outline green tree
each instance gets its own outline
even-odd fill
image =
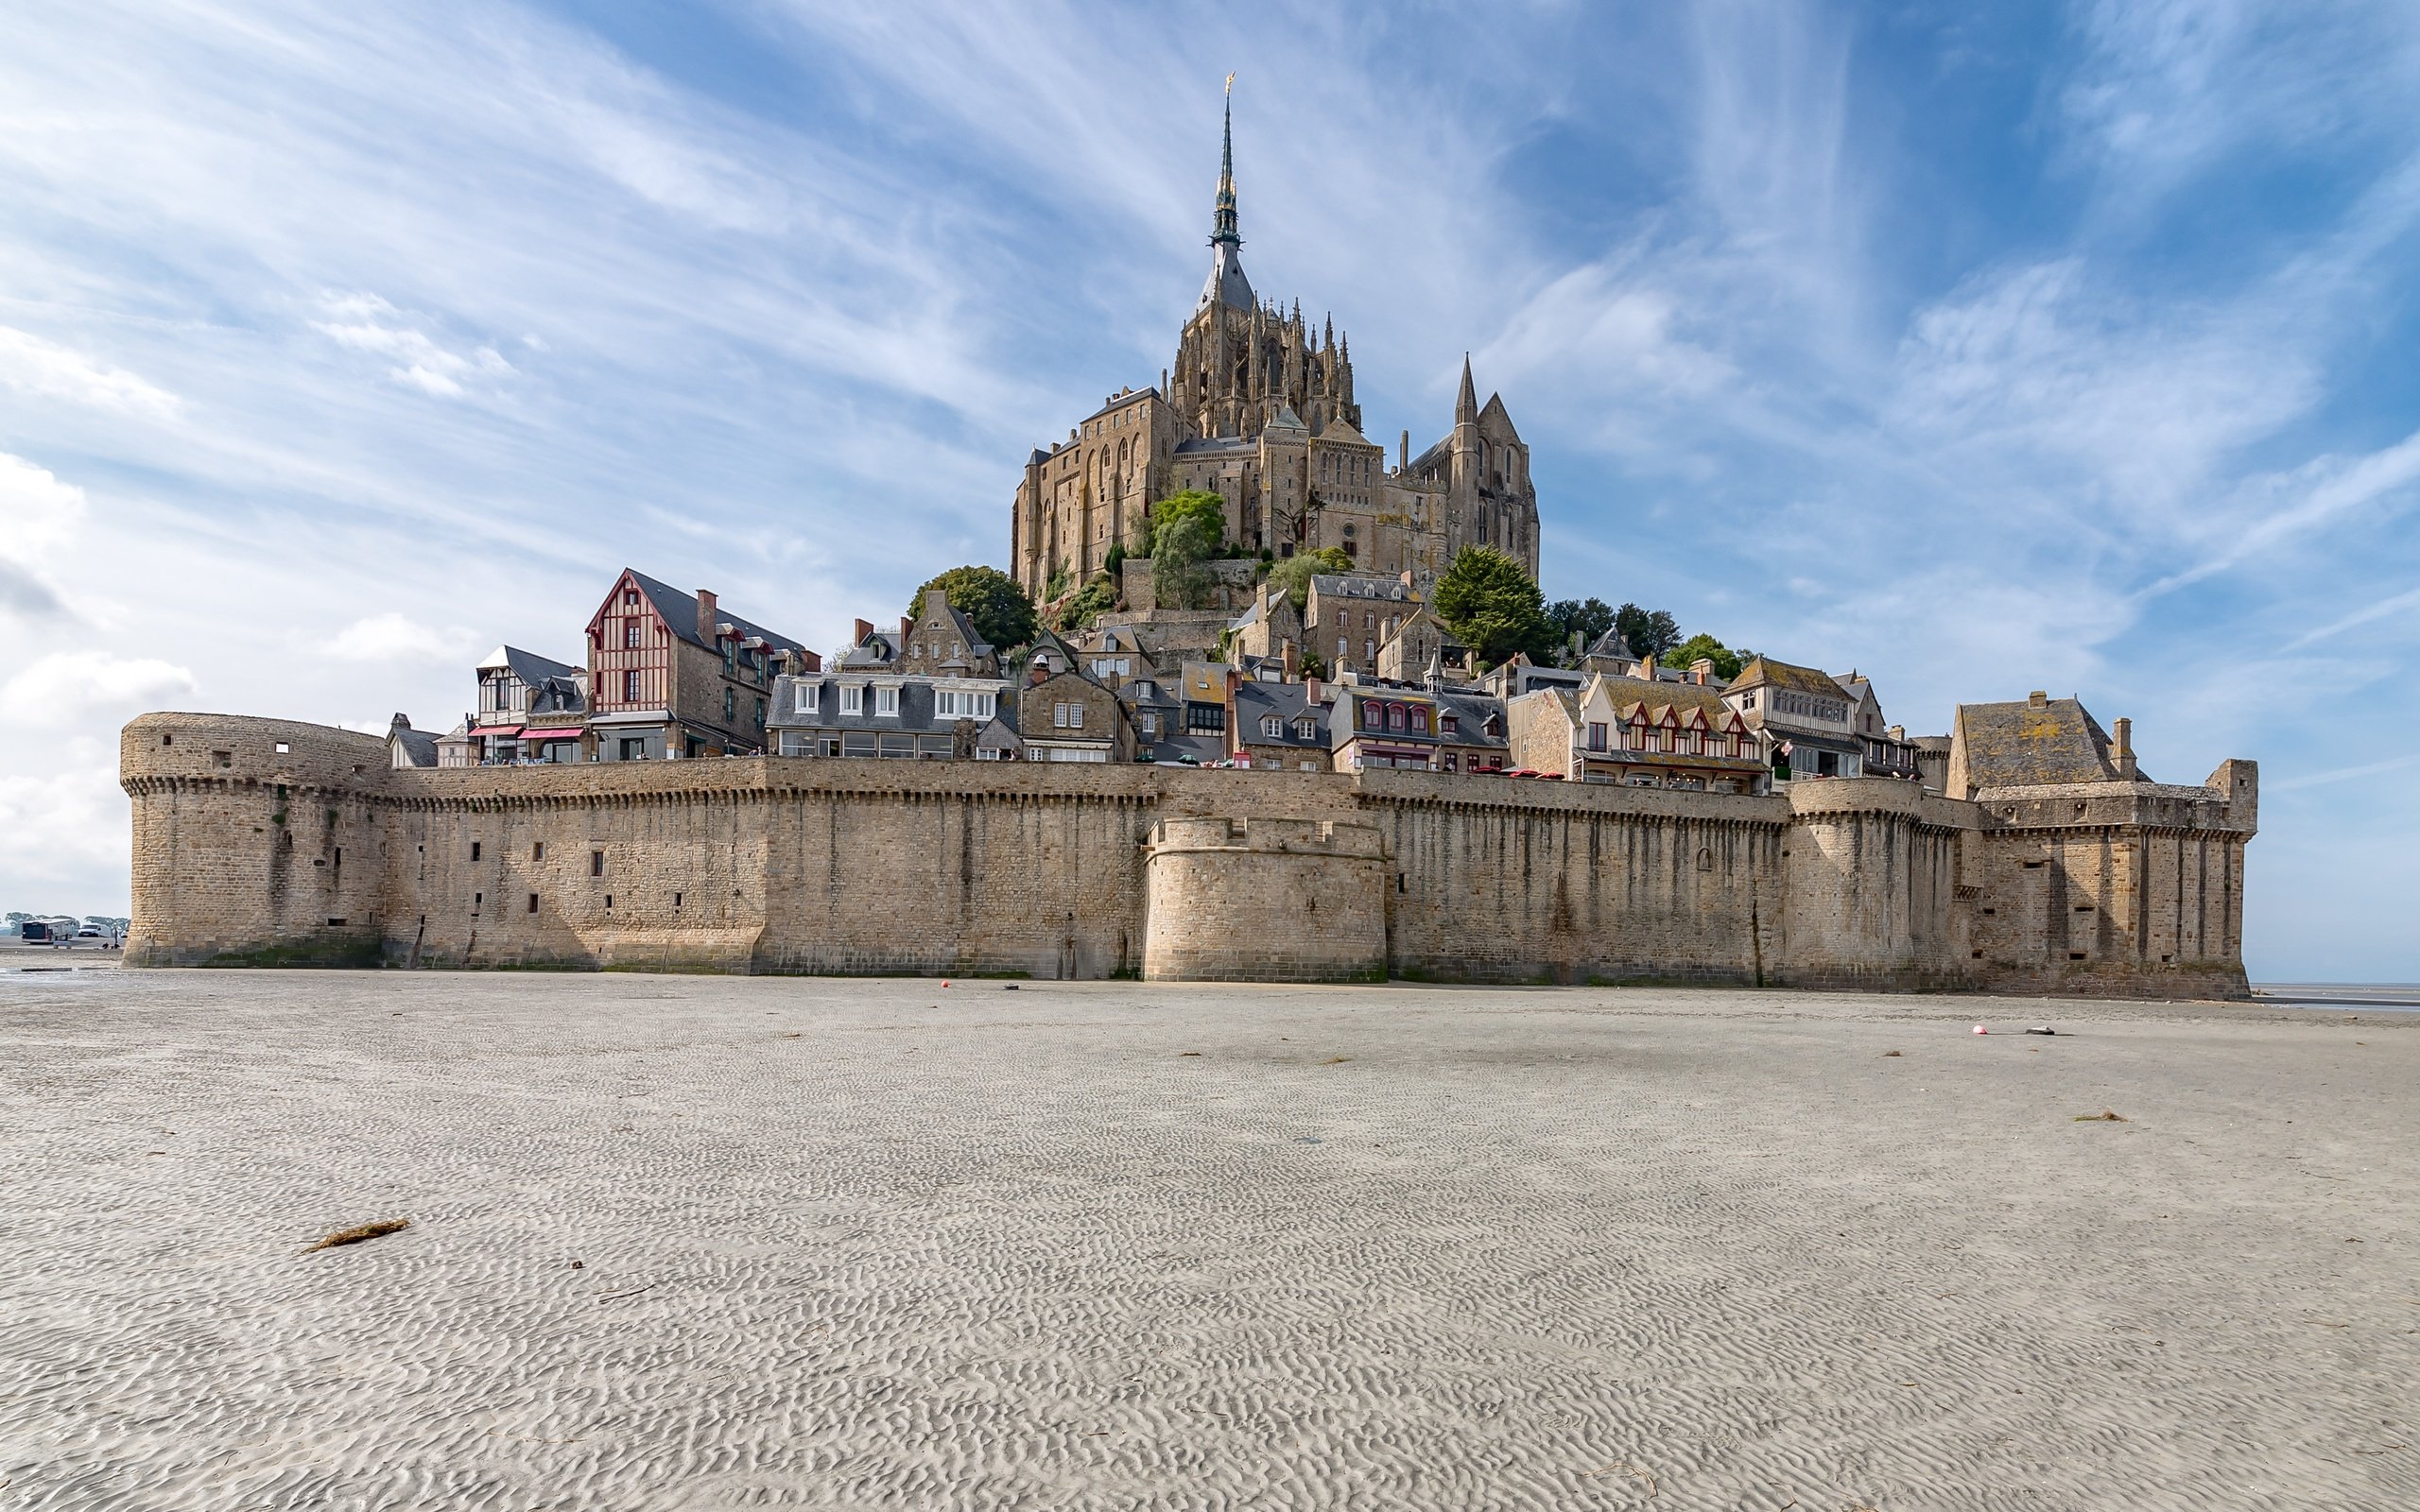
[[[1293,608],[1300,613],[1305,607],[1310,580],[1313,576],[1343,574],[1353,570],[1353,560],[1338,547],[1325,547],[1301,553],[1278,562],[1269,572],[1269,581],[1284,588]]]
[[[1578,635],[1583,651],[1615,626],[1616,610],[1599,598],[1592,596],[1584,600],[1560,600],[1550,605],[1546,612],[1566,645],[1574,634]]]
[[[1715,675],[1727,681],[1737,679],[1745,662],[1753,655],[1745,650],[1733,650],[1709,634],[1701,632],[1679,645],[1664,652],[1660,660],[1662,666],[1685,670],[1701,657],[1713,662]]]
[[[1116,601],[1117,590],[1112,578],[1104,572],[1097,575],[1079,592],[1066,599],[1058,611],[1056,627],[1063,634],[1074,634],[1088,628],[1100,613],[1114,607]]]
[[[1214,577],[1205,564],[1220,557],[1224,542],[1225,512],[1220,495],[1201,490],[1184,490],[1150,507],[1153,597],[1161,609],[1199,609],[1208,607]]]
[[[1492,547],[1464,547],[1439,580],[1431,602],[1434,612],[1480,661],[1495,665],[1523,651],[1539,660],[1550,653],[1559,642],[1555,625],[1547,617],[1542,593],[1520,561]]]
[[[1644,657],[1658,658],[1681,643],[1682,637],[1675,620],[1669,612],[1662,610],[1646,610],[1632,603],[1626,603],[1616,612],[1615,625],[1634,653]]]
[[[1037,622],[1034,604],[1022,586],[1006,574],[988,566],[967,565],[951,569],[928,580],[917,591],[909,608],[910,618],[921,612],[925,593],[934,588],[943,589],[952,607],[968,616],[978,634],[997,649],[1026,644],[1033,639]]]

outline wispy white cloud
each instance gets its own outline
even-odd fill
[[[374,295],[357,293],[325,298],[324,304],[331,318],[313,322],[315,328],[341,346],[390,360],[389,377],[441,398],[464,398],[467,385],[490,386],[514,374],[514,369],[492,346],[478,345],[463,352],[444,347],[416,326],[389,301]]]
[[[105,410],[156,418],[173,415],[180,406],[176,397],[135,374],[26,331],[0,324],[0,384],[26,395],[66,401]]]

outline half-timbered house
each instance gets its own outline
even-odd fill
[[[821,670],[821,658],[796,642],[724,610],[709,590],[690,594],[626,568],[588,625],[589,683],[588,753],[594,760],[612,761],[761,753],[765,747],[767,722],[779,661],[786,656],[804,671]]]

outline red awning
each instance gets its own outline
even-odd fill
[[[525,740],[561,740],[579,738],[584,731],[579,726],[565,729],[528,729],[522,731],[521,738]]]
[[[522,726],[497,726],[495,727],[475,727],[466,732],[473,736],[515,736],[521,733]]]

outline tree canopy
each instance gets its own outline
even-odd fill
[[[1645,610],[1633,603],[1626,603],[1616,612],[1615,625],[1634,653],[1643,657],[1659,658],[1681,643],[1682,637],[1674,617],[1667,610]]]
[[[1462,548],[1437,584],[1431,603],[1436,616],[1482,662],[1495,665],[1525,651],[1534,659],[1546,658],[1558,644],[1557,627],[1547,615],[1541,592],[1520,561],[1489,546]]]
[[[1222,497],[1210,491],[1187,490],[1154,504],[1150,510],[1153,596],[1162,609],[1199,609],[1208,606],[1211,577],[1204,564],[1219,557],[1224,545],[1225,511]]]
[[[1575,633],[1580,639],[1580,650],[1584,651],[1616,624],[1616,610],[1601,599],[1592,596],[1583,601],[1568,599],[1553,602],[1547,610],[1547,617],[1554,625],[1559,637],[1567,646]]]
[[[1270,570],[1268,580],[1284,588],[1293,608],[1300,613],[1305,607],[1310,579],[1314,576],[1348,573],[1354,569],[1352,559],[1338,547],[1323,547],[1295,555],[1279,561]]]
[[[1727,681],[1737,678],[1746,661],[1752,658],[1753,652],[1729,648],[1710,634],[1700,632],[1679,645],[1664,652],[1660,658],[1661,665],[1683,670],[1701,658],[1712,661],[1715,674]]]
[[[942,588],[952,607],[966,614],[983,639],[1002,650],[1029,644],[1034,638],[1037,623],[1034,605],[1023,587],[1008,575],[989,566],[966,565],[948,570],[926,581],[915,593],[908,611],[911,617],[921,612],[926,590]]]

